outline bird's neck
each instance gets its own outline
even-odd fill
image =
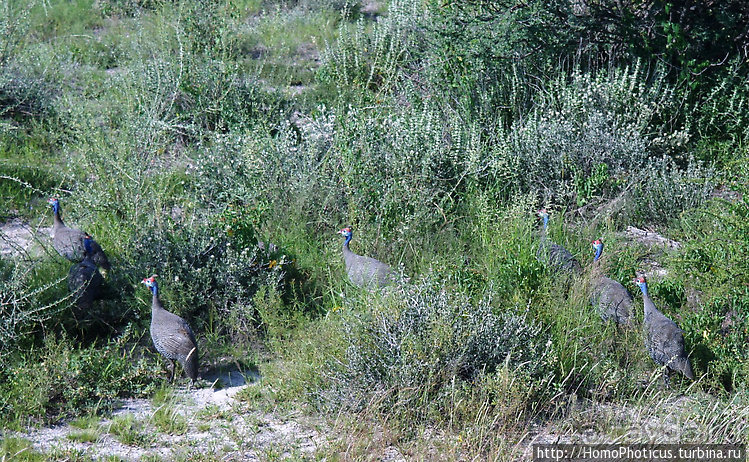
[[[648,297],[649,298],[647,286],[645,285],[640,285],[640,288],[642,292],[644,297]]]
[[[156,290],[152,290],[153,294],[152,299],[152,309],[153,311],[162,310],[164,309],[162,304],[161,303],[159,298],[158,293]]]
[[[598,261],[600,257],[602,252],[601,249],[596,249],[595,258],[594,256],[594,261],[596,262]]]
[[[348,236],[344,242],[343,247],[343,256],[345,265],[347,270],[350,268],[356,256],[349,248],[349,243],[351,239],[351,236]]]
[[[643,294],[643,302],[644,314],[646,319],[653,315],[657,313],[661,313],[655,305],[651,298],[649,296],[646,291]]]
[[[54,226],[56,227],[60,227],[65,226],[60,216],[59,207],[60,206],[55,206],[53,207],[54,215]]]
[[[548,216],[544,216],[543,219],[543,230],[546,231],[548,226],[549,217]]]
[[[343,254],[344,258],[348,264],[349,259],[353,254],[354,253],[350,250],[348,241],[346,241],[343,246]]]

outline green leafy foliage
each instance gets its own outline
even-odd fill
[[[64,417],[89,412],[105,411],[115,404],[118,397],[147,393],[152,385],[153,373],[145,361],[134,356],[132,346],[128,346],[132,333],[128,332],[98,347],[81,348],[73,346],[70,339],[47,336],[41,350],[25,353],[13,366],[3,370],[4,380],[0,388],[4,397],[0,411],[4,424],[50,423]]]
[[[713,200],[707,208],[684,216],[680,222],[683,235],[686,241],[683,251],[673,259],[673,264],[694,289],[699,291],[702,302],[701,309],[685,318],[688,325],[688,337],[693,343],[697,360],[714,373],[713,387],[731,390],[747,381],[747,357],[742,346],[749,340],[746,322],[746,316],[749,300],[746,289],[748,269],[747,265],[749,226],[749,204],[745,193],[735,200]],[[739,191],[746,191],[745,186],[738,186]]]

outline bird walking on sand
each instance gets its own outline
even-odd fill
[[[150,332],[154,345],[159,353],[169,360],[171,366],[168,381],[173,381],[175,369],[175,360],[181,364],[186,374],[192,381],[193,386],[197,378],[198,370],[198,352],[196,338],[188,323],[182,318],[166,310],[161,303],[158,292],[158,285],[156,281],[156,274],[141,281],[152,291],[152,318],[150,328]]]

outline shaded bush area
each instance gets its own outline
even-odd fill
[[[749,42],[745,32],[749,14],[737,1],[723,3],[719,6],[695,6],[685,2],[654,3],[645,5],[635,2],[595,2],[539,1],[523,2],[487,1],[442,3],[429,1],[426,6],[426,47],[415,54],[434,66],[435,72],[430,84],[454,96],[454,100],[470,102],[466,107],[480,113],[514,117],[517,109],[525,107],[535,91],[508,91],[506,69],[513,69],[512,75],[526,85],[544,87],[545,77],[533,82],[535,77],[553,75],[560,67],[580,65],[587,73],[611,66],[626,66],[642,58],[651,72],[665,71],[667,81],[679,89],[681,96],[701,107],[715,87],[740,75],[741,81],[747,77],[747,66],[736,67],[747,55]],[[671,113],[674,121],[686,122],[685,114]]]
[[[0,261],[0,273],[2,277],[0,284],[0,338],[0,358],[4,358],[19,349],[28,348],[33,340],[32,334],[42,325],[57,317],[64,309],[67,301],[59,299],[66,275],[56,279],[51,272],[52,268],[29,268],[23,265],[10,262]]]
[[[22,122],[28,119],[51,117],[55,116],[54,96],[52,90],[45,81],[28,76],[11,74],[0,77],[0,117],[11,119],[18,122]]]

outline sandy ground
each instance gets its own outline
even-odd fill
[[[31,258],[32,255],[39,255],[43,250],[43,245],[51,245],[50,233],[52,228],[37,226],[24,222],[20,218],[15,218],[0,225],[0,257],[5,258],[15,257],[26,258]]]
[[[313,460],[315,451],[327,444],[324,427],[299,412],[267,412],[252,410],[246,399],[235,399],[238,393],[248,387],[256,387],[256,377],[246,376],[234,371],[218,377],[204,377],[202,383],[209,383],[204,388],[177,388],[171,407],[187,421],[187,431],[168,432],[154,422],[155,409],[151,401],[144,399],[125,400],[112,414],[111,418],[103,419],[93,427],[94,441],[80,441],[83,430],[67,424],[41,428],[13,434],[33,442],[35,450],[48,454],[75,453],[102,460],[112,455],[124,461],[188,459],[211,456],[211,460],[263,461],[276,458],[294,460]],[[113,422],[122,421],[130,417],[139,436],[137,441],[126,444],[112,427]],[[213,388],[209,385],[217,378],[224,388]]]

